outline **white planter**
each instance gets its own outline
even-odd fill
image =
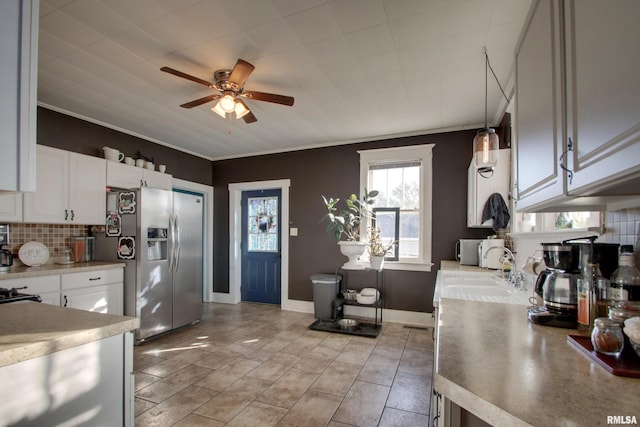
[[[370,268],[377,271],[381,271],[383,269],[384,263],[384,256],[370,256]]]
[[[358,262],[359,258],[365,253],[367,246],[367,242],[351,241],[339,241],[338,243],[340,250],[342,254],[350,259],[342,266],[343,269],[360,270],[364,269],[366,266]]]

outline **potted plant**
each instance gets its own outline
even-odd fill
[[[367,242],[360,242],[360,224],[367,221],[373,217],[372,207],[379,192],[375,191],[366,191],[364,196],[361,201],[355,194],[351,194],[340,203],[342,199],[336,198],[326,198],[323,194],[322,198],[327,210],[321,221],[328,221],[326,231],[334,237],[338,242],[342,254],[350,258],[342,267],[346,269],[364,269],[363,265],[358,263],[359,257],[363,255],[367,247]],[[344,236],[347,240],[340,240]]]
[[[371,268],[378,271],[382,270],[385,257],[391,253],[396,242],[391,242],[387,244],[384,243],[380,234],[382,230],[378,227],[370,229],[369,233],[368,250],[370,257]]]

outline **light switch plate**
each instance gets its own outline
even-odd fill
[[[290,236],[298,236],[298,228],[290,228]]]

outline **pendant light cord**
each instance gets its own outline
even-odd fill
[[[488,67],[492,74],[497,84],[507,103],[509,102],[509,100],[504,91],[492,67],[490,63],[486,47],[485,46],[484,51],[486,59],[485,72],[485,83],[487,79],[487,67]],[[485,97],[486,95],[486,88],[485,90]]]

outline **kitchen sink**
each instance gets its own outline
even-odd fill
[[[439,270],[436,282],[436,291],[434,295],[434,305],[439,304],[439,298],[445,298],[478,301],[514,304],[528,304],[528,300],[532,290],[525,291],[516,289],[507,281],[499,277],[498,273],[490,271],[473,271]]]

